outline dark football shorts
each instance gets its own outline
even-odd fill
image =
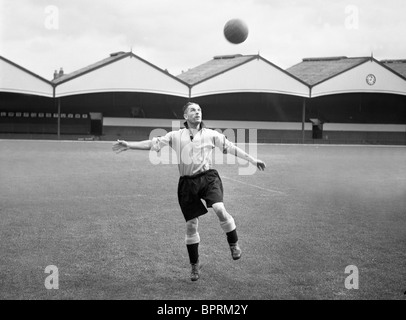
[[[211,169],[204,172],[199,173],[193,176],[184,176],[180,177],[178,187],[178,200],[185,219],[187,221],[202,215],[208,212],[206,206],[203,204],[201,199],[205,200],[207,206],[209,209],[214,203],[223,202],[223,184],[216,169]]]

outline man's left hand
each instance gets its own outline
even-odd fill
[[[266,167],[266,166],[265,162],[262,161],[258,159],[256,159],[254,163],[260,171],[264,171]]]

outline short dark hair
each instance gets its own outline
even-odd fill
[[[189,106],[195,104],[195,105],[199,105],[199,104],[195,102],[190,101],[186,103],[183,107],[183,111],[184,115]]]

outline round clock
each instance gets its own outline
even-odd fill
[[[370,85],[374,85],[376,81],[376,77],[372,74],[368,74],[370,75],[367,75],[366,80],[367,84]]]

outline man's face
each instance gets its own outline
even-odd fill
[[[187,121],[192,124],[200,124],[202,120],[202,112],[200,106],[196,104],[191,104],[185,111],[184,116]]]

